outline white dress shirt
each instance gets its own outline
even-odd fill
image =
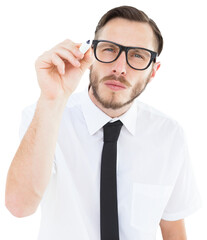
[[[185,138],[182,129],[176,121],[163,114],[151,107],[139,101],[135,101],[129,110],[119,118],[123,124],[117,145],[117,191],[120,240],[155,240],[158,227],[161,219],[172,221],[182,219],[192,213],[200,207],[200,199],[194,179],[190,162]],[[118,120],[112,119],[93,104],[86,92],[73,94],[69,99],[62,118],[59,133],[51,179],[41,202],[42,216],[38,240],[100,240],[100,176],[101,156],[103,144],[103,127],[107,122]],[[20,129],[20,137],[22,138],[30,123],[34,113],[35,105],[26,108],[23,112],[22,123]]]

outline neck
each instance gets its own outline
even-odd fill
[[[94,97],[92,88],[90,86],[89,92],[89,96],[93,103],[101,110],[106,114],[112,118],[114,118],[118,117],[122,115],[131,107],[132,103],[131,103],[127,105],[122,107],[123,108],[115,109],[107,108],[103,107],[103,105]]]

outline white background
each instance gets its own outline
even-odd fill
[[[207,199],[206,186],[207,181],[206,166],[207,155],[206,151],[207,135],[207,111],[206,107],[207,101],[207,81],[206,72],[207,54],[206,45],[207,41],[206,26],[207,21],[205,1],[176,0],[172,1],[160,0],[129,0],[125,1],[121,0],[100,1],[90,0],[83,1],[57,0],[39,0],[33,1],[25,0],[9,1],[0,4],[0,101],[0,154],[0,240],[35,240],[39,231],[40,211],[29,217],[20,219],[13,217],[4,206],[4,196],[6,177],[8,169],[19,143],[18,131],[21,117],[21,113],[25,106],[32,104],[37,100],[40,93],[36,78],[34,63],[37,57],[45,51],[67,38],[71,39],[76,42],[81,42],[92,38],[98,20],[105,12],[114,7],[122,5],[132,5],[144,11],[157,23],[164,37],[164,49],[159,59],[162,65],[155,79],[148,86],[144,93],[140,96],[140,100],[151,105],[175,119],[182,125],[186,134],[195,175],[202,199],[203,207],[185,220],[189,240],[206,239],[206,218],[207,210],[206,203]],[[77,91],[86,87],[88,83],[88,71],[84,77]],[[162,239],[159,230],[157,240]]]

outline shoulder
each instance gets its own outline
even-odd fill
[[[174,125],[179,125],[178,121],[176,120],[172,117],[151,106],[147,104],[140,101],[137,101],[137,105],[138,111],[142,116],[150,120],[156,120],[161,121],[161,120],[169,122]]]
[[[137,101],[138,117],[138,124],[142,123],[141,124],[146,127],[144,128],[149,130],[152,132],[162,132],[162,136],[163,135],[176,132],[177,134],[182,135],[183,133],[183,129],[179,122],[172,117],[149,105],[140,101]]]

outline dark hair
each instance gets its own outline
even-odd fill
[[[160,31],[157,26],[155,22],[147,16],[144,12],[137,9],[133,7],[129,6],[121,6],[119,7],[113,8],[103,15],[98,24],[95,31],[95,38],[96,38],[99,31],[102,28],[106,25],[106,23],[115,18],[123,18],[129,20],[136,21],[144,23],[148,23],[151,27],[153,31],[158,44],[158,54],[159,56],[161,52],[163,47],[163,39]]]

